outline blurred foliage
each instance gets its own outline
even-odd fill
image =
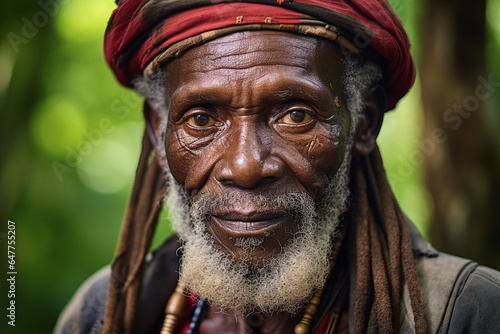
[[[16,268],[18,272],[16,290],[16,328],[7,327],[4,315],[0,325],[0,333],[51,333],[58,314],[84,279],[112,260],[121,222],[129,195],[139,154],[143,124],[141,112],[141,98],[135,93],[119,86],[104,61],[102,53],[102,38],[107,20],[115,6],[113,1],[93,0],[44,0],[38,1],[24,1],[2,3],[0,30],[3,37],[0,47],[0,100],[1,116],[0,207],[2,214],[0,233],[5,233],[8,219],[16,222]],[[402,207],[424,232],[433,212],[430,195],[423,186],[421,166],[407,164],[408,157],[418,148],[423,123],[418,82],[395,110],[387,114],[379,141],[390,180]],[[419,1],[393,0],[391,4],[402,19],[414,45],[412,52],[418,64]],[[499,75],[500,23],[497,19],[500,8],[500,0],[490,0],[488,18],[490,70]],[[168,224],[163,218],[153,244],[158,245],[170,232]],[[2,261],[0,277],[5,282],[6,249],[5,234],[0,234]],[[5,310],[7,301],[2,283],[0,308]]]

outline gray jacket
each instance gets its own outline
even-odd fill
[[[427,243],[413,224],[409,222],[409,227],[415,259],[428,333],[448,333],[452,334],[469,333],[483,333],[500,334],[500,272],[477,264],[473,261],[460,258],[436,251],[431,245]],[[409,296],[406,290],[403,302],[400,333],[414,333],[413,316],[411,309]]]
[[[479,265],[475,262],[438,252],[426,242],[413,224],[409,222],[409,226],[424,309],[428,333],[443,333],[458,334],[463,333],[500,334],[500,272]],[[138,318],[144,322],[136,332],[147,334],[154,332],[153,328],[160,326],[163,318],[163,308],[169,295],[174,290],[175,277],[171,280],[165,279],[165,275],[176,275],[178,268],[178,259],[175,251],[177,247],[177,238],[171,238],[161,249],[149,257],[139,304],[144,303],[147,307],[138,307]],[[62,313],[56,326],[54,333],[74,334],[101,333],[110,269],[105,267],[85,282]],[[409,295],[405,288],[401,304],[400,333],[415,333]]]

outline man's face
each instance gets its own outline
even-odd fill
[[[253,250],[250,260],[255,263],[279,253],[299,228],[297,214],[255,203],[257,196],[281,197],[288,194],[307,195],[317,203],[327,180],[334,176],[343,162],[347,147],[350,122],[343,98],[341,52],[334,43],[284,32],[260,31],[238,33],[217,39],[189,50],[179,58],[168,63],[164,69],[167,104],[169,114],[166,138],[166,152],[170,170],[175,179],[184,186],[190,199],[195,202],[200,198],[224,198],[229,199],[215,205],[206,224],[207,230],[221,249],[235,260],[248,261],[248,253],[243,240],[259,240],[259,246]]]

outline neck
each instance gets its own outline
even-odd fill
[[[254,333],[293,333],[295,327],[302,317],[302,312],[295,315],[284,312],[276,314],[253,313],[247,316],[230,312],[223,312],[215,306],[210,306],[206,312],[206,317],[201,323],[199,329],[199,334],[224,333],[233,333],[237,334]]]

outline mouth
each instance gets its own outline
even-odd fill
[[[236,261],[249,262],[260,265],[261,261],[281,252],[288,241],[297,230],[297,223],[294,216],[287,214],[283,211],[265,212],[233,212],[214,212],[207,226],[209,232],[226,253],[232,256]],[[258,247],[249,249],[238,242],[244,240],[250,240],[247,238],[254,238],[260,240]]]
[[[293,216],[287,215],[283,212],[272,212],[266,213],[256,212],[245,214],[233,212],[217,215],[213,215],[211,219],[215,226],[214,227],[220,231],[223,231],[230,236],[235,238],[242,237],[266,237],[272,234],[279,230],[285,231],[293,224],[295,220]]]

